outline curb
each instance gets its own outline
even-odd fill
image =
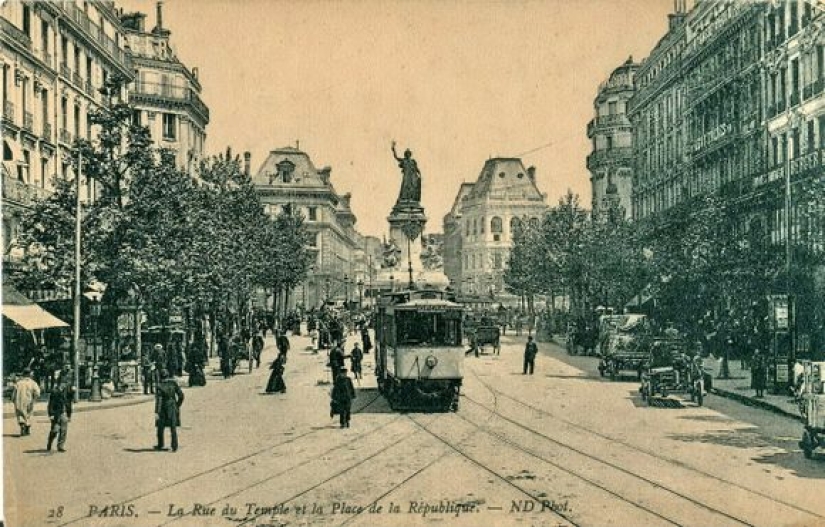
[[[791,418],[804,423],[803,417],[797,413],[789,412],[781,408],[766,401],[740,394],[727,390],[721,389],[717,387],[713,387],[710,393],[739,402],[745,405],[762,409],[787,417]]]
[[[119,401],[111,403],[98,405],[94,405],[74,406],[73,409],[73,413],[80,413],[89,411],[109,409],[113,408],[131,406],[148,402],[155,400],[153,395],[144,397],[136,398],[129,398],[124,401]],[[47,416],[47,410],[35,410],[32,415],[38,417]],[[3,412],[3,419],[15,418],[15,411]]]

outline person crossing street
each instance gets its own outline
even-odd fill
[[[68,432],[68,427],[72,414],[72,407],[75,390],[71,383],[72,381],[71,370],[65,367],[59,380],[59,386],[51,392],[47,411],[51,421],[51,428],[48,437],[46,451],[51,451],[54,439],[58,440],[57,448],[59,452],[66,452],[65,445]]]
[[[162,369],[160,372],[160,383],[156,386],[155,419],[157,438],[157,443],[154,450],[164,450],[164,431],[167,426],[170,430],[171,436],[171,444],[172,452],[176,452],[179,446],[178,442],[177,429],[181,424],[180,415],[180,408],[184,401],[184,395],[176,380],[170,377],[168,370]]]
[[[529,336],[525,348],[524,356],[523,375],[527,375],[528,371],[531,376],[534,372],[535,362],[535,358],[538,351],[536,343],[533,340],[533,336]]]
[[[35,403],[40,396],[41,391],[39,386],[32,378],[32,372],[29,368],[25,368],[22,373],[22,377],[15,383],[12,399],[14,404],[15,412],[20,429],[20,436],[25,436],[30,435],[30,419],[33,413]]]

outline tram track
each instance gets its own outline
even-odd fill
[[[569,427],[600,438],[611,443],[623,446],[628,449],[645,455],[655,459],[669,463],[679,468],[753,495],[763,499],[766,499],[798,512],[810,515],[821,520],[825,518],[825,514],[818,512],[770,495],[764,492],[743,485],[688,464],[683,461],[667,456],[663,456],[656,452],[633,444],[621,439],[612,437],[589,427],[576,423],[517,398],[500,390],[487,386],[488,389],[495,390],[497,394],[503,398],[532,411],[560,422]],[[481,404],[471,399],[467,399],[476,404]],[[484,381],[479,380],[485,385]]]
[[[123,506],[144,500],[168,491],[179,486],[191,483],[198,479],[208,477],[242,463],[251,461],[272,451],[293,443],[323,431],[323,429],[315,429],[297,435],[276,443],[227,461],[194,474],[120,501],[116,504]],[[381,395],[376,395],[352,413],[360,413],[371,406],[380,399]],[[62,526],[71,525],[88,520],[88,516],[80,516],[59,524]],[[388,422],[364,434],[365,435],[375,432],[392,423]],[[330,450],[341,447],[339,446]]]
[[[531,435],[607,468],[628,478],[632,478],[654,489],[658,489],[678,500],[683,500],[694,506],[740,525],[754,525],[752,521],[708,504],[662,482],[639,474],[638,467],[634,470],[592,454],[567,442],[552,437],[507,415],[496,409],[496,415],[503,422]],[[569,425],[581,431],[624,446],[655,459],[672,465],[677,469],[685,469],[697,475],[709,478],[717,483],[729,485],[759,498],[817,519],[823,518],[821,514],[770,496],[686,465],[680,461],[672,459],[618,440],[613,439],[589,428],[569,421],[494,388],[473,373],[487,390],[493,391],[504,400],[508,400],[534,412]],[[579,471],[570,469],[535,453],[535,448],[527,449],[515,443],[509,434],[486,430],[494,437],[521,451],[602,489],[621,500],[630,503],[671,523],[678,524],[671,519],[633,501],[623,495],[583,476]],[[492,409],[466,395],[463,399],[487,411]],[[472,424],[472,420],[462,415],[460,417]]]

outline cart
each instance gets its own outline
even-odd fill
[[[812,459],[814,450],[818,447],[825,447],[825,392],[823,386],[823,382],[825,375],[825,362],[802,361],[803,368],[801,394],[803,403],[802,408],[803,417],[805,417],[805,425],[803,435],[799,444],[806,458]]]
[[[649,360],[650,354],[646,319],[645,315],[619,315],[621,316],[603,317],[603,325],[604,334],[600,348],[601,359],[599,366],[601,376],[608,375],[614,381],[622,371],[633,371],[641,380],[642,372]]]

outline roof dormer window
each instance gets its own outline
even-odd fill
[[[277,164],[278,173],[277,177],[285,183],[290,183],[292,180],[295,167],[294,163],[293,163],[288,160],[284,160]]]

